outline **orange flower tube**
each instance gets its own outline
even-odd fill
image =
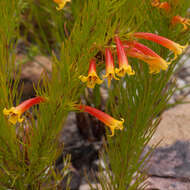
[[[113,78],[117,80],[120,80],[115,76],[114,67],[114,62],[111,52],[112,51],[108,48],[106,48],[105,51],[106,67],[106,75],[103,75],[104,78],[107,78],[108,82],[108,87],[110,87],[111,81]]]
[[[3,110],[3,114],[7,116],[8,116],[8,121],[13,124],[16,124],[17,122],[21,123],[24,119],[25,118],[21,118],[21,115],[31,107],[34,105],[47,101],[46,100],[44,97],[37,96],[39,97],[32,98],[27,100],[23,102],[17,106],[16,107],[12,107],[9,109],[4,108]]]
[[[187,30],[188,28],[189,25],[190,27],[190,19],[182,17],[178,15],[176,17],[175,15],[172,19],[171,23],[172,25],[181,24],[183,25],[183,31]]]
[[[121,119],[121,121],[115,119],[109,115],[104,112],[101,111],[95,108],[89,106],[83,105],[78,105],[77,108],[83,112],[86,112],[90,114],[98,119],[102,122],[107,126],[109,127],[111,131],[111,135],[109,136],[114,136],[114,130],[116,129],[123,130],[123,127],[124,119]]]
[[[89,68],[88,75],[87,77],[82,75],[79,76],[79,79],[84,83],[86,82],[87,83],[87,87],[90,88],[94,88],[95,86],[95,84],[101,84],[103,82],[98,76],[96,72],[96,61],[95,59],[91,59],[90,62]]]
[[[118,36],[116,36],[115,39],[117,50],[118,61],[119,65],[119,70],[117,67],[115,70],[116,74],[121,77],[125,76],[126,72],[129,75],[134,75],[135,73],[132,69],[130,65],[128,64],[128,60],[126,55],[125,52],[124,47]]]
[[[175,43],[175,42],[164,37],[160,36],[156,34],[150,33],[138,32],[133,35],[137,38],[149,40],[159,44],[165,47],[174,52],[174,56],[175,55],[173,60],[174,60],[178,57],[177,56],[183,53],[183,50],[187,48],[188,44],[184,46],[180,45],[181,44]]]

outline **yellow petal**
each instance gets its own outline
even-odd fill
[[[80,75],[79,78],[83,83],[87,82],[88,79],[89,78],[82,75]]]
[[[8,121],[13,124],[17,124],[15,123],[20,122],[20,124],[23,120],[23,118],[21,118],[22,112],[14,107],[13,107],[9,109],[4,108],[3,110],[3,114],[7,116],[8,116]]]
[[[58,5],[59,6],[55,8],[58,10],[58,11],[62,9],[63,9],[67,2],[70,2],[72,0],[54,0]]]
[[[108,72],[110,73],[106,73],[106,75],[103,75],[103,78],[107,78],[108,82],[108,88],[109,88],[111,84],[111,80],[114,78],[116,80],[120,80],[120,79],[116,77],[114,72]]]
[[[114,119],[113,123],[110,125],[107,126],[109,127],[111,131],[111,135],[109,135],[110,137],[114,136],[114,130],[116,129],[123,130],[123,126],[124,120],[122,117],[121,121]]]
[[[115,69],[115,73],[120,77],[121,77],[125,76],[126,72],[128,75],[134,75],[135,73],[135,71],[133,71],[130,65],[124,66],[125,65],[121,66],[118,70],[118,68]]]
[[[90,88],[94,88],[95,84],[102,84],[103,81],[99,78],[95,72],[91,72],[93,73],[88,74],[88,76],[86,77],[82,75],[79,76],[79,78],[82,82],[86,83],[85,82],[87,83],[87,87]]]

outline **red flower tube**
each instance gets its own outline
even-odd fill
[[[38,96],[39,97],[32,98],[27,100],[23,102],[17,106],[16,107],[12,107],[9,109],[4,108],[3,113],[5,115],[9,117],[8,120],[10,123],[15,124],[18,122],[22,122],[24,118],[21,118],[21,115],[31,107],[34,105],[41,103],[46,101],[46,98]]]
[[[124,42],[124,47],[128,48],[128,49],[132,47],[136,48],[138,50],[144,54],[147,55],[151,56],[160,57],[160,56],[151,49],[146,46],[145,45],[140,43],[136,41],[124,41],[123,44]]]
[[[88,75],[87,77],[82,75],[79,76],[79,78],[82,82],[86,83],[85,82],[87,83],[87,87],[90,88],[94,88],[95,84],[98,83],[96,84],[101,84],[103,82],[98,76],[96,72],[96,61],[95,59],[91,59],[90,62],[89,68]]]
[[[180,45],[181,44],[176,43],[173,41],[161,36],[151,33],[138,32],[133,34],[137,38],[149,40],[159,44],[165,47],[174,52],[174,56],[175,55],[173,60],[174,60],[178,57],[176,56],[182,54],[184,49],[187,48],[188,44],[184,46]]]
[[[106,75],[103,75],[104,78],[107,78],[108,82],[108,87],[110,87],[111,81],[113,78],[117,80],[120,80],[115,76],[114,67],[114,62],[111,52],[112,51],[108,48],[106,48],[105,51],[106,67]]]
[[[109,127],[112,133],[111,136],[114,136],[114,130],[117,129],[122,130],[123,128],[124,119],[121,119],[121,121],[115,119],[109,115],[104,112],[101,111],[95,108],[89,106],[83,105],[78,105],[77,108],[82,111],[85,112],[89,113],[90,114],[98,119],[102,122]]]
[[[128,60],[126,55],[125,52],[124,47],[118,36],[115,37],[115,38],[117,50],[118,60],[119,66],[119,70],[117,67],[115,70],[116,74],[121,77],[122,77],[127,73],[129,75],[134,75],[135,73],[132,69],[130,65],[128,64]]]

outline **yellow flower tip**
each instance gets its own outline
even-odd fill
[[[71,2],[71,0],[54,0],[54,2],[58,4],[58,8],[57,6],[56,8],[58,11],[64,8],[67,2]]]
[[[149,66],[149,73],[151,74],[155,74],[159,73],[161,69],[159,68],[157,68]]]
[[[90,74],[86,77],[82,75],[79,76],[79,78],[84,84],[86,82],[87,83],[87,87],[90,88],[94,88],[96,84],[102,84],[103,82],[104,81],[100,79],[95,72]]]
[[[179,48],[179,54],[182,54],[184,50],[188,47],[189,44],[187,42],[187,44],[183,46],[184,45],[180,45],[178,46]]]
[[[113,124],[109,126],[111,131],[111,135],[108,136],[110,137],[114,136],[115,132],[115,129],[123,130],[123,126],[124,120],[125,119],[121,118],[121,121],[117,120],[114,120]]]
[[[81,80],[84,84],[87,80],[89,78],[82,75],[79,76],[79,80]]]
[[[190,44],[187,43],[186,45],[182,45],[178,44],[176,45],[176,49],[174,51],[174,58],[170,61],[172,62],[176,60],[179,54],[180,56],[188,46]]]
[[[158,7],[160,4],[161,3],[157,0],[153,0],[151,3],[152,6],[154,7]]]
[[[56,7],[56,10],[61,11],[59,10],[63,9],[64,5],[63,8],[60,4],[59,7]]]
[[[187,24],[183,23],[182,22],[183,27],[182,32],[186,31],[188,29]]]
[[[109,88],[111,84],[111,80],[113,79],[117,80],[121,80],[120,79],[116,77],[114,72],[108,72],[110,73],[106,73],[106,75],[102,75],[103,78],[107,78],[108,82],[108,88]]]
[[[13,107],[9,109],[4,108],[3,110],[3,114],[6,116],[8,116],[8,121],[14,125],[18,122],[20,123],[24,121],[23,120],[25,119],[21,118],[22,112],[14,107]]]
[[[118,70],[118,68],[115,69],[115,73],[120,77],[124,77],[126,73],[129,75],[134,75],[135,73],[134,69],[133,71],[130,65],[126,65],[128,66],[121,66]]]
[[[173,59],[172,57],[171,62],[175,61],[177,59],[178,55],[178,54],[175,53]]]
[[[171,62],[167,62],[163,60],[165,62],[160,62],[160,63],[158,66],[157,64],[153,65],[155,64],[149,65],[149,73],[152,74],[156,74],[160,72],[162,70],[167,70],[168,69],[168,65],[172,63]]]

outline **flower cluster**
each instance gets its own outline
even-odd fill
[[[127,74],[130,75],[134,75],[135,73],[131,66],[128,62],[127,56],[139,59],[148,64],[150,73],[154,74],[158,73],[162,70],[167,70],[168,66],[172,61],[176,59],[178,55],[182,54],[187,45],[183,46],[170,40],[166,38],[152,33],[137,32],[132,35],[132,40],[125,41],[121,41],[119,37],[115,35],[116,50],[113,48],[113,52],[117,51],[117,55],[119,68],[114,68],[114,60],[112,54],[112,50],[106,46],[105,51],[105,63],[106,73],[103,77],[103,79],[107,78],[108,83],[108,87],[110,87],[111,81],[112,79],[119,80],[118,76],[119,77],[123,77]],[[137,41],[139,39],[143,39],[152,41],[165,47],[172,51],[174,53],[174,57],[169,63],[151,49]],[[88,88],[94,88],[96,84],[102,84],[103,80],[99,78],[96,72],[96,62],[95,58],[90,60],[89,72],[88,70],[88,76],[79,75],[79,79],[83,82],[86,82]]]
[[[178,15],[174,16],[173,16],[171,20],[171,23],[174,27],[177,24],[182,24],[183,26],[183,30],[181,31],[185,31],[189,28],[187,27],[190,26],[190,20],[189,18],[185,18]],[[162,9],[167,13],[171,12],[172,5],[169,5],[171,4],[165,1],[166,2],[160,2],[160,0],[152,0],[151,4],[152,6],[157,8]]]

